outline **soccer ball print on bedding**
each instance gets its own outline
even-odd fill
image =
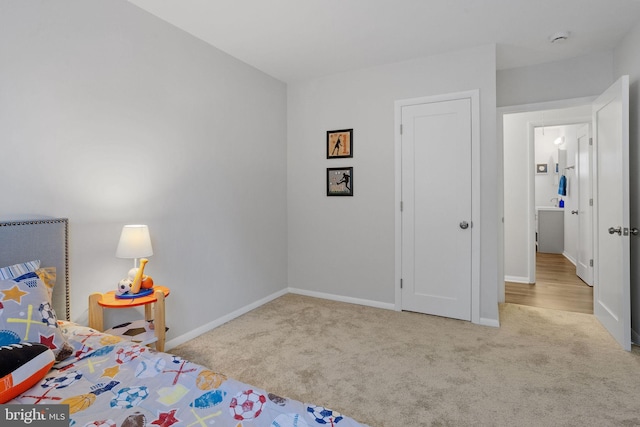
[[[247,390],[237,394],[231,401],[230,408],[231,415],[237,420],[240,421],[257,418],[262,413],[262,409],[266,401],[266,397],[251,390]]]
[[[332,426],[340,422],[343,418],[342,414],[320,406],[310,405],[307,407],[307,411],[311,417],[315,420],[316,423],[328,425]]]

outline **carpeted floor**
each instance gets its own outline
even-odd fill
[[[428,426],[640,426],[640,351],[635,346],[632,352],[623,352],[592,315],[505,304],[500,307],[501,328],[483,327],[466,322],[414,313],[393,311],[288,294],[169,351],[182,357],[279,395],[325,406],[341,412],[373,427]]]

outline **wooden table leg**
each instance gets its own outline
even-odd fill
[[[163,291],[157,290],[154,295],[157,300],[154,304],[154,321],[155,333],[157,338],[156,345],[156,350],[163,352],[165,344],[166,337],[165,318],[165,297]]]
[[[102,293],[92,293],[89,297],[89,327],[96,330],[101,332],[104,331],[104,308],[97,303],[102,299]]]

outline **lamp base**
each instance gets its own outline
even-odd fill
[[[116,293],[115,298],[120,299],[132,299],[140,297],[147,296],[153,293],[153,288],[150,288],[146,289],[141,289],[137,294],[133,294],[128,292],[123,294],[117,294]]]

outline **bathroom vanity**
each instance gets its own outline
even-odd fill
[[[536,208],[537,218],[537,248],[538,252],[551,253],[557,253],[562,254],[564,250],[564,208],[540,206]]]

